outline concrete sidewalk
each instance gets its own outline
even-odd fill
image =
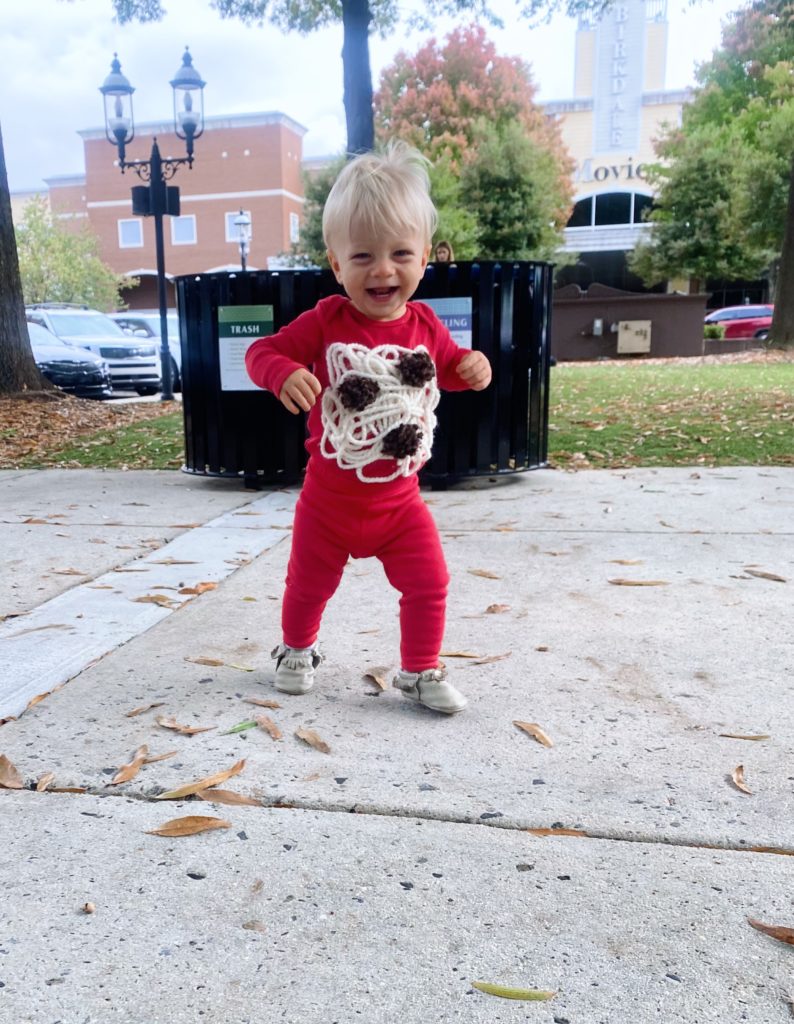
[[[562,473],[543,471],[426,495],[442,533],[452,576],[445,660],[471,707],[452,720],[433,715],[364,679],[367,670],[397,668],[397,599],[375,561],[352,562],[324,620],[325,660],[312,693],[293,699],[272,691],[268,651],[276,640],[294,492],[248,493],[222,482],[156,473],[0,472],[0,534],[5,551],[0,630],[0,719],[0,748],[30,787],[45,771],[84,794],[2,790],[4,931],[0,945],[0,1021],[15,1024],[396,1021],[686,1022],[791,1021],[791,949],[749,927],[747,917],[794,928],[792,839],[794,474],[793,468]],[[262,807],[154,799],[167,790],[231,767],[243,758],[246,766],[223,787],[257,798]],[[145,833],[181,815],[214,815],[231,827],[175,840]],[[550,1002],[506,1001],[471,990],[473,980],[556,991]],[[229,734],[228,729],[262,710],[243,700],[248,695],[279,700],[269,714],[284,734],[278,741],[259,729]],[[152,756],[177,751],[118,787],[108,783],[142,743]],[[156,724],[158,715],[211,730],[183,736]],[[326,755],[295,738],[299,727],[314,729],[331,747]],[[514,726],[516,720],[538,724],[555,744],[548,749]],[[583,834],[547,836],[526,831],[561,828]],[[730,779],[741,763],[749,795]],[[128,711],[155,702],[162,705],[129,718]]]

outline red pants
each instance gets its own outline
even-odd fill
[[[317,638],[324,608],[338,586],[348,558],[379,557],[389,581],[400,593],[401,669],[414,673],[437,667],[444,632],[446,600],[449,577],[436,526],[418,490],[363,498],[335,493],[307,478],[297,504],[282,612],[283,639],[286,645],[297,648],[310,647]]]

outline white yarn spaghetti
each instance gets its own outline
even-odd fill
[[[323,456],[336,461],[340,468],[355,471],[358,478],[365,482],[385,482],[414,473],[429,459],[436,422],[434,411],[440,397],[435,377],[418,387],[410,387],[401,380],[397,364],[403,355],[421,352],[430,355],[424,346],[410,349],[395,345],[385,345],[370,349],[358,343],[337,343],[330,344],[327,354],[327,362],[330,384],[322,396],[321,412],[323,427],[320,449]],[[384,476],[367,476],[364,471],[369,464],[391,457],[383,454],[383,439],[387,433],[402,424],[416,425],[421,431],[419,447],[413,455],[396,460],[394,472]],[[380,389],[375,399],[362,410],[350,410],[343,405],[336,389],[347,377],[363,377],[376,382]]]

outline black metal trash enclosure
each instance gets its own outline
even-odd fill
[[[421,482],[437,488],[467,477],[511,473],[541,467],[547,460],[552,264],[523,261],[479,261],[429,265],[414,298],[432,305],[459,345],[481,350],[494,368],[492,385],[482,392],[442,393],[432,457],[420,473]],[[281,270],[183,276],[176,279],[181,328],[182,388],[185,437],[185,472],[204,475],[241,477],[247,487],[300,481],[305,463],[305,417],[291,415],[272,394],[249,383],[242,361],[247,345],[262,333],[262,318],[273,332],[314,306],[319,299],[342,291],[330,270]]]

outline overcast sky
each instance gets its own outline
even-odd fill
[[[281,110],[305,126],[304,155],[338,153],[344,146],[345,132],[342,102],[341,25],[308,35],[283,35],[270,25],[247,28],[237,21],[222,21],[206,0],[165,0],[168,13],[162,23],[120,26],[113,22],[111,0],[0,0],[0,119],[11,191],[42,188],[44,177],[84,172],[81,129],[103,127],[103,107],[98,89],[108,73],[113,53],[117,50],[123,71],[135,88],[134,109],[136,122],[172,119],[171,79],[179,66],[184,45],[189,45],[196,66],[205,80],[205,115]],[[492,7],[505,17],[505,30],[487,29],[502,54],[521,57],[530,64],[540,100],[563,99],[572,96],[575,22],[559,16],[547,26],[531,29],[512,21],[513,0],[492,0]],[[668,0],[669,41],[666,88],[679,88],[692,83],[695,64],[708,58],[720,39],[720,22],[741,3],[737,0]],[[375,87],[381,71],[401,48],[412,54],[429,34],[401,30],[389,39],[371,38],[371,60]],[[436,22],[435,35],[440,38],[455,25],[450,19]]]

